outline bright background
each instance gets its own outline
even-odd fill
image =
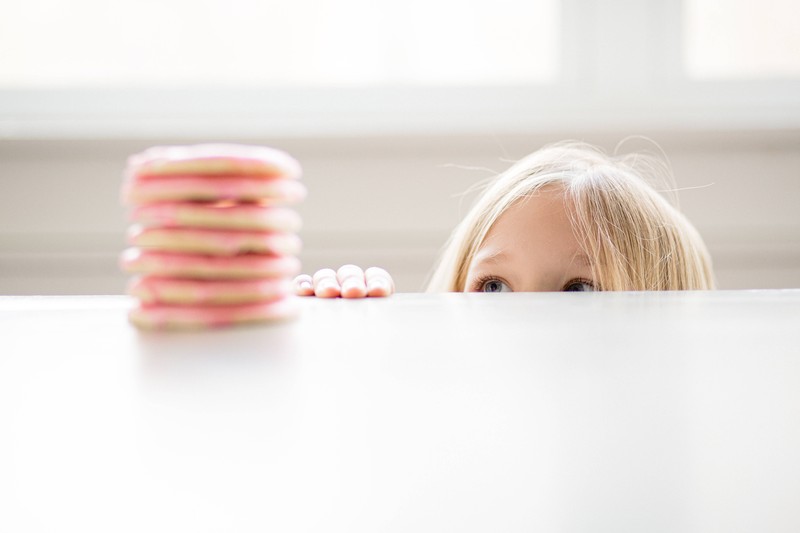
[[[228,141],[273,145],[289,151],[302,162],[311,196],[302,207],[305,271],[348,262],[388,267],[404,292],[420,290],[442,244],[473,198],[463,191],[544,144],[565,139],[587,140],[612,152],[623,139],[621,150],[665,151],[673,168],[683,208],[703,234],[713,254],[720,288],[800,287],[800,9],[793,0],[499,0],[492,2],[434,0],[387,3],[362,0],[151,0],[104,2],[97,0],[0,0],[0,294],[87,294],[123,292],[126,277],[116,267],[127,223],[118,199],[121,173],[126,156],[153,144]]]

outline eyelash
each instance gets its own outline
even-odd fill
[[[586,284],[592,287],[596,291],[600,290],[598,286],[592,281],[588,279],[582,278],[576,278],[569,281],[563,286],[561,290],[564,291],[568,287],[573,284],[578,283]]]
[[[486,283],[490,281],[498,281],[509,285],[505,280],[496,276],[486,275],[478,278],[472,283],[471,290],[474,292],[481,290]],[[600,291],[599,287],[591,280],[584,278],[574,278],[566,283],[561,290],[562,291],[571,285],[577,283],[581,283],[589,285],[594,288],[595,291]]]
[[[496,276],[488,275],[484,275],[475,280],[472,285],[471,290],[473,292],[477,292],[481,290],[485,284],[491,281],[498,281],[507,285],[509,284],[504,280]]]

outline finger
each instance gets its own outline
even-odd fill
[[[344,298],[362,298],[367,295],[367,291],[364,271],[359,267],[355,265],[343,265],[337,272],[337,280],[341,288],[341,296]]]
[[[336,272],[331,269],[321,269],[314,274],[313,278],[314,292],[317,297],[326,298],[335,298],[340,296],[340,286],[336,278]]]
[[[365,276],[367,287],[367,295],[371,297],[385,297],[391,295],[395,289],[393,280],[390,274],[384,269],[377,267],[370,267],[365,272]]]
[[[293,289],[295,294],[299,296],[311,296],[315,294],[313,280],[311,276],[307,274],[301,274],[296,277],[293,282]]]

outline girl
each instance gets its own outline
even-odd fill
[[[558,143],[544,148],[521,160],[491,182],[448,240],[430,281],[428,291],[464,292],[639,290],[701,290],[715,288],[710,257],[700,236],[688,220],[647,183],[634,167],[642,163],[658,163],[639,155],[608,157],[593,147],[579,143]],[[296,294],[335,297],[389,296],[394,290],[391,276],[383,269],[373,268],[365,270],[347,264],[338,271],[323,268],[313,276],[301,275],[295,279]]]

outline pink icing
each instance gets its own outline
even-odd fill
[[[277,256],[262,254],[248,254],[229,256],[217,256],[142,250],[134,247],[124,251],[121,260],[121,267],[130,273],[168,277],[182,277],[194,279],[240,279],[270,277],[292,277],[300,272],[300,262],[295,256]]]
[[[135,180],[147,181],[155,179],[168,179],[172,180],[187,179],[205,179],[212,178],[216,180],[236,179],[245,178],[249,179],[268,180],[289,179],[281,174],[246,174],[242,173],[208,174],[204,174],[200,172],[194,172],[192,173],[149,174],[138,173],[131,178]]]
[[[198,223],[193,220],[202,219],[202,228],[208,226],[243,229],[286,231],[299,231],[301,224],[300,216],[291,208],[250,204],[214,204],[179,202],[164,202],[139,206],[131,212],[131,219],[145,226],[192,226]]]
[[[129,316],[131,322],[141,327],[151,329],[190,328],[211,328],[246,322],[259,322],[288,319],[296,316],[299,310],[299,305],[296,298],[292,296],[288,296],[275,301],[263,303],[238,305],[214,306],[177,306],[156,304],[152,305],[141,305],[132,309]]]
[[[294,204],[303,200],[307,193],[305,186],[298,181],[284,180],[269,180],[242,178],[229,178],[223,179],[196,177],[198,178],[153,178],[146,180],[126,181],[123,187],[123,203],[137,205],[162,201],[191,200],[201,200],[206,201],[215,200],[256,201],[275,204]]]
[[[235,175],[254,175],[275,177],[298,178],[301,174],[301,168],[297,160],[281,150],[262,146],[218,143],[181,146],[156,146],[129,157],[126,172],[127,176],[155,174],[157,175],[174,174],[174,170],[183,171],[186,163],[190,163],[202,173],[205,166],[216,174],[220,168],[226,169],[226,174]]]
[[[272,301],[291,294],[291,282],[287,279],[223,280],[197,280],[144,276],[132,280],[128,288],[128,294],[137,298],[144,304],[164,303],[169,304],[202,304],[211,305],[234,301],[241,303]]]
[[[128,240],[129,244],[143,248],[202,253],[217,255],[231,255],[250,252],[267,253],[278,255],[298,254],[302,245],[298,236],[292,233],[221,230],[171,227],[165,228],[150,228],[134,225],[129,229]]]

